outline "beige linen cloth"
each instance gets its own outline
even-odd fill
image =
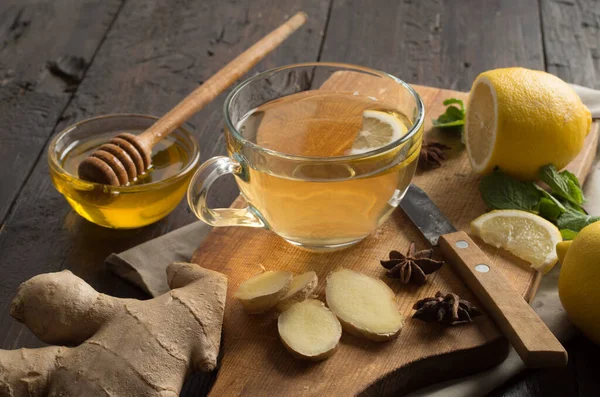
[[[166,266],[173,261],[188,261],[197,247],[210,231],[210,227],[201,222],[196,222],[121,253],[109,256],[106,261],[109,268],[117,274],[138,286],[153,296],[160,295],[168,290],[165,273]],[[498,366],[472,376],[434,385],[411,393],[410,397],[433,396],[454,396],[458,397],[473,396],[484,396],[526,368],[512,347],[506,360]],[[557,290],[557,282],[560,269],[558,265],[543,278],[536,296],[531,304],[534,309],[560,340],[564,342],[574,334],[575,329],[568,321],[560,303]],[[585,194],[588,200],[587,208],[590,214],[600,215],[600,163],[597,158],[589,177],[584,187]],[[573,85],[574,88],[591,111],[594,118],[600,118],[600,91]]]

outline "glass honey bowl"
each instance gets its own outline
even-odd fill
[[[124,132],[139,134],[152,125],[158,119],[152,116],[132,114],[114,114],[84,120],[68,127],[56,135],[50,143],[48,150],[48,159],[51,178],[56,189],[62,194],[77,213],[89,221],[108,228],[127,229],[140,227],[156,222],[170,213],[179,203],[185,194],[191,177],[199,165],[200,155],[198,146],[189,130],[184,127],[179,127],[154,147],[152,153],[152,168],[131,185],[119,187],[88,182],[77,177],[77,168],[79,163],[101,145],[108,142],[112,137]]]

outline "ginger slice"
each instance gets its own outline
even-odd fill
[[[289,290],[277,304],[276,309],[282,312],[288,309],[293,305],[307,299],[315,290],[318,284],[318,279],[317,274],[313,271],[309,271],[296,276],[293,279]]]
[[[354,335],[377,341],[388,340],[397,336],[401,331],[404,321],[403,317],[399,311],[394,292],[382,281],[348,269],[341,268],[328,275],[326,283],[326,299],[328,307],[339,318],[344,330]]]
[[[241,283],[234,296],[238,298],[247,311],[251,313],[258,313],[263,312],[271,308],[277,304],[281,298],[283,298],[290,288],[293,277],[293,273],[285,271],[268,271],[250,278]]]
[[[287,310],[280,315],[278,319],[278,329],[280,337],[284,345],[295,357],[315,361],[323,360],[331,356],[335,351],[338,345],[342,332],[342,327],[336,316],[321,302],[315,299],[307,299],[302,302],[294,304]]]

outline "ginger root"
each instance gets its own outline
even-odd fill
[[[352,334],[377,341],[388,340],[397,336],[401,331],[404,320],[398,308],[394,292],[382,281],[348,269],[341,268],[328,275],[326,283],[326,299],[328,307],[339,319],[344,330]]]
[[[277,310],[282,312],[288,309],[293,305],[307,299],[315,290],[318,284],[318,275],[313,271],[309,271],[293,277],[289,290],[276,305]]]
[[[285,271],[267,271],[256,276],[250,278],[241,283],[234,296],[238,299],[249,313],[261,313],[273,307],[283,298],[290,288],[293,277],[293,273]]]
[[[342,328],[337,318],[321,301],[314,299],[309,299],[296,303],[278,317],[278,329],[280,337],[285,347],[297,358],[306,359],[317,361],[325,359],[329,357],[335,352],[342,334]]]
[[[38,275],[20,285],[11,307],[11,315],[26,325],[38,338],[47,343],[76,347],[51,346],[36,349],[0,350],[0,396],[15,397],[57,396],[68,397],[124,396],[155,397],[179,396],[186,375],[193,370],[210,371],[215,368],[219,350],[228,279],[222,274],[202,268],[195,264],[173,263],[167,269],[168,282],[172,290],[151,300],[121,299],[99,293],[78,277],[67,271]]]

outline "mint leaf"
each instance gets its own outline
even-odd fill
[[[446,107],[447,105],[446,112],[438,117],[438,119],[433,119],[432,121],[434,126],[441,128],[453,127],[460,126],[464,125],[465,114],[465,110],[463,101],[459,99],[454,98],[450,98],[443,101],[443,103]],[[456,104],[461,107],[452,106]]]
[[[482,198],[490,209],[515,209],[538,213],[539,209],[538,203],[545,195],[537,189],[534,183],[530,182],[521,182],[505,174],[501,170],[496,170],[492,173],[483,177],[479,185],[479,188]],[[550,203],[545,205],[550,212]],[[548,198],[547,201],[553,201]]]
[[[560,232],[562,236],[563,240],[573,240],[577,235],[579,233],[569,229],[561,229]]]
[[[540,186],[534,183],[534,187],[540,192],[543,197],[539,201],[537,210],[538,210],[539,215],[553,222],[557,220],[559,216],[563,214],[566,210],[565,206],[558,200]]]
[[[554,222],[564,213],[564,209],[561,209],[556,203],[556,202],[550,199],[543,197],[538,204],[538,211],[539,215],[546,219]]]
[[[567,170],[562,170],[564,171],[560,172],[560,175],[566,178],[567,178],[573,182],[575,186],[581,189],[581,186],[579,181],[575,175],[569,171]]]
[[[568,201],[561,197],[557,199],[563,204],[566,209],[570,209],[576,212],[578,212],[582,214],[587,215],[587,214],[586,210],[582,207],[578,205],[576,205]]]
[[[577,209],[570,206],[566,206],[566,211],[557,219],[556,223],[559,229],[567,229],[571,230],[578,233],[581,229],[590,224],[600,220],[600,216],[592,216],[581,212]]]
[[[585,202],[581,186],[576,176],[570,172],[565,170],[559,173],[553,165],[548,165],[540,168],[539,175],[540,179],[548,185],[552,189],[552,193],[567,200],[571,203],[579,207]]]

